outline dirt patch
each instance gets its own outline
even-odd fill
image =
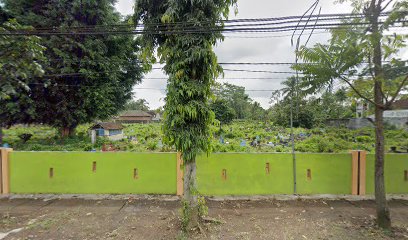
[[[394,228],[392,232],[384,232],[376,228],[374,220],[375,210],[373,201],[319,200],[301,200],[281,201],[265,200],[208,201],[209,211],[209,216],[221,220],[221,224],[207,223],[203,225],[204,233],[191,235],[190,239],[365,239],[408,239],[408,201],[402,200],[393,200],[390,204]],[[20,232],[11,233],[3,239],[155,239],[180,239],[187,238],[180,233],[178,220],[180,204],[177,200],[170,201],[141,199],[111,200],[53,199],[49,200],[17,199],[11,200],[1,198],[0,203],[1,218],[0,225],[0,232],[6,233],[14,229],[23,228]]]

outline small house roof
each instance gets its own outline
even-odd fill
[[[124,128],[124,126],[123,125],[119,123],[105,122],[100,122],[102,123],[98,123],[94,125],[91,129],[95,129],[102,128],[106,130],[120,130]]]
[[[143,111],[139,111],[135,110],[137,111],[127,111],[120,114],[119,117],[151,117],[153,116],[148,113]]]

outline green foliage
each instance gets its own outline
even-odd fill
[[[165,135],[164,140],[170,145],[174,145],[178,151],[182,151],[183,161],[194,161],[200,151],[210,152],[211,134],[210,127],[214,120],[214,114],[211,110],[209,101],[212,96],[211,89],[215,79],[221,72],[221,68],[217,62],[217,58],[213,50],[214,44],[223,38],[221,32],[215,31],[204,34],[164,34],[160,35],[150,34],[144,35],[143,40],[145,52],[145,61],[155,62],[153,55],[155,47],[161,63],[165,63],[164,71],[169,76],[165,109],[163,130]],[[145,25],[145,30],[156,30],[154,25],[148,24],[183,22],[200,27],[223,28],[216,23],[228,16],[229,8],[236,0],[197,1],[199,0],[185,1],[167,0],[155,1],[138,0],[135,7],[135,23],[142,21]],[[168,24],[165,29],[176,32],[184,29],[181,24]]]
[[[213,90],[216,97],[216,101],[222,101],[222,103],[232,109],[234,113],[234,118],[241,119],[246,119],[263,120],[265,116],[265,110],[261,107],[259,103],[252,100],[245,92],[245,88],[243,87],[227,83],[221,84],[216,84]]]
[[[5,130],[5,141],[18,151],[89,151],[93,149],[101,151],[103,144],[112,145],[119,151],[144,152],[174,152],[177,150],[173,146],[159,144],[163,138],[161,131],[161,124],[157,123],[149,124],[131,124],[125,125],[124,133],[127,136],[137,137],[137,141],[124,140],[112,142],[104,138],[98,138],[95,146],[92,146],[88,131],[90,125],[80,125],[77,129],[75,136],[61,140],[57,135],[57,129],[43,126],[33,126],[29,127],[17,126]],[[213,147],[213,152],[290,152],[291,150],[289,139],[290,133],[290,129],[268,124],[263,122],[247,121],[234,121],[230,124],[224,126],[223,136],[224,138],[224,144],[219,143],[219,135],[214,134],[211,140]],[[295,135],[296,151],[301,152],[336,152],[346,153],[350,150],[354,150],[363,149],[373,153],[375,137],[374,129],[369,128],[356,130],[350,130],[343,128],[315,128],[311,129],[295,128]],[[387,152],[393,145],[399,150],[404,150],[408,145],[408,132],[404,130],[386,130],[385,133]],[[32,134],[32,138],[24,144],[18,136],[22,134]],[[260,146],[256,147],[250,146],[250,142],[259,135]],[[246,140],[246,146],[239,146],[242,140]],[[304,137],[299,137],[300,134],[307,135]],[[282,143],[278,136],[283,139]],[[213,127],[215,131],[218,127]],[[268,144],[270,141],[274,145]]]
[[[148,141],[147,143],[147,147],[148,149],[153,151],[157,149],[158,147],[158,143],[154,141]]]
[[[211,103],[211,108],[212,110],[215,114],[215,118],[222,124],[229,124],[234,119],[236,114],[235,113],[234,109],[229,106],[227,101],[223,99],[216,99],[215,101]]]
[[[191,208],[188,202],[183,200],[182,202],[182,206],[181,211],[182,211],[181,218],[181,226],[182,232],[187,233],[188,231],[188,226],[190,222],[191,214]]]
[[[30,97],[36,84],[43,82],[36,77],[41,77],[44,73],[41,63],[45,60],[43,53],[45,49],[42,45],[41,39],[34,36],[23,36],[15,37],[2,35],[0,38],[0,109],[0,127],[7,127],[19,123],[28,123],[34,121],[37,116],[34,106],[36,102]],[[11,20],[0,26],[0,32],[5,33],[17,30],[27,30],[31,28],[20,25],[16,20]]]
[[[340,80],[348,87],[353,86],[350,95],[358,99],[373,100],[374,92],[374,78],[365,76],[374,74],[373,50],[375,45],[379,42],[382,57],[381,61],[388,60],[384,66],[378,66],[382,76],[376,76],[376,80],[381,82],[381,90],[385,101],[391,100],[398,92],[408,88],[408,81],[404,81],[407,69],[405,61],[400,60],[398,54],[400,49],[406,48],[406,36],[397,34],[389,34],[385,35],[384,32],[398,20],[404,19],[407,15],[407,3],[396,2],[387,19],[386,24],[381,25],[377,33],[367,34],[366,28],[357,27],[364,22],[372,22],[374,13],[370,9],[371,2],[357,1],[353,1],[356,14],[365,9],[364,13],[367,17],[359,19],[343,20],[347,24],[355,24],[347,27],[345,31],[344,26],[332,29],[332,36],[327,44],[317,44],[309,48],[302,46],[298,52],[299,56],[306,64],[300,64],[292,67],[305,74],[300,85],[302,90],[306,93],[309,94],[333,89],[334,81]]]
[[[323,93],[319,98],[314,97],[304,98],[304,96],[294,97],[292,101],[289,95],[284,95],[283,99],[272,106],[268,111],[269,117],[272,122],[278,125],[286,127],[290,127],[290,115],[291,103],[293,106],[293,111],[294,127],[312,128],[322,126],[327,119],[338,119],[351,117],[353,112],[351,110],[349,103],[346,99],[344,89],[340,89],[334,93],[328,92]]]
[[[129,101],[125,106],[125,110],[136,110],[145,111],[149,111],[149,103],[144,99],[139,99],[135,101],[133,100]]]
[[[137,55],[139,49],[138,42],[133,36],[119,35],[75,35],[70,36],[43,36],[40,43],[46,47],[45,55],[49,59],[43,66],[47,75],[37,80],[38,84],[31,88],[30,100],[34,102],[36,115],[35,121],[61,128],[74,128],[78,125],[98,119],[105,119],[117,113],[132,96],[132,88],[134,84],[140,81],[142,72]],[[71,27],[84,27],[96,25],[110,25],[123,23],[120,15],[114,9],[115,0],[64,1],[46,0],[42,1],[20,0],[4,0],[4,9],[21,23],[36,28],[52,28],[63,29]],[[34,77],[35,73],[27,75]]]
[[[198,200],[198,213],[200,217],[204,217],[208,215],[208,207],[206,203],[205,197],[200,195],[201,196],[197,196]]]
[[[31,139],[32,135],[33,134],[29,134],[25,133],[24,134],[20,134],[18,137],[22,140],[23,143],[25,143],[29,140]]]

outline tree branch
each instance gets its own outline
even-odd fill
[[[386,4],[381,10],[381,12],[385,10],[393,1],[394,0],[389,0],[387,4],[386,2]]]
[[[385,100],[386,102],[388,98],[386,95],[385,95],[383,90],[381,86],[380,91],[380,92],[382,96]],[[374,78],[375,80],[375,77]]]
[[[367,101],[371,103],[376,106],[380,107],[381,108],[385,106],[376,103],[372,100],[367,97],[366,97],[359,91],[355,88],[351,82],[344,77],[340,76],[341,80],[345,81],[355,92],[358,96]]]
[[[403,81],[401,83],[394,95],[392,95],[392,97],[390,101],[388,101],[386,100],[385,108],[388,109],[395,100],[406,83],[408,83],[408,74]]]
[[[381,6],[383,2],[383,0],[378,0],[378,3],[376,7],[377,9],[377,13],[375,13],[379,15],[381,11],[382,7],[381,9]]]
[[[368,65],[370,75],[371,75],[373,79],[375,79],[375,75],[371,66],[372,58],[371,59],[371,54],[369,53],[368,57],[369,67]],[[380,91],[382,96],[386,101],[388,98],[384,93],[381,87]]]

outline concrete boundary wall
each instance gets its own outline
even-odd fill
[[[164,154],[159,153],[97,152],[13,152],[10,156],[10,193],[58,193],[121,194],[176,194],[176,153]]]
[[[14,152],[10,149],[0,149],[1,169],[0,185],[2,194],[46,194],[50,193],[63,194],[156,194],[183,195],[183,167],[181,154],[173,153],[92,152]],[[208,156],[204,155],[197,158],[197,188],[200,193],[207,196],[242,196],[288,194],[294,194],[294,184],[292,155],[285,153],[215,153]],[[353,151],[349,153],[333,154],[297,153],[296,176],[297,194],[305,195],[324,194],[347,195],[357,195],[374,194],[374,156],[363,151]],[[385,180],[387,193],[394,194],[408,194],[408,154],[386,154],[385,169]]]

